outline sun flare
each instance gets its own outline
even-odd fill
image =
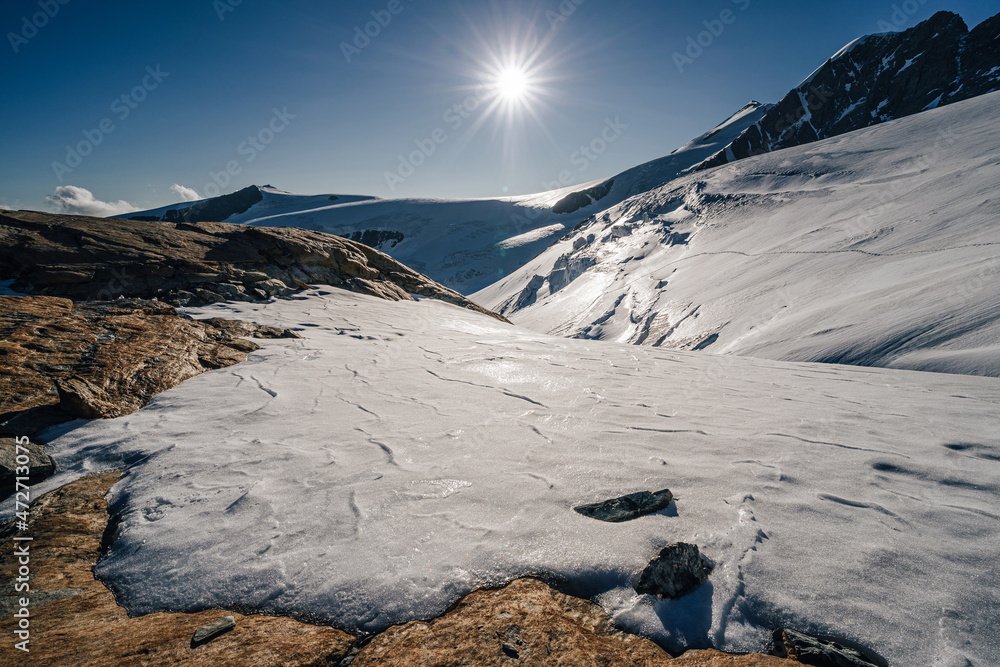
[[[518,102],[523,100],[529,91],[530,82],[527,73],[522,69],[515,67],[506,67],[498,73],[496,81],[496,87],[497,93],[500,97],[509,102]]]

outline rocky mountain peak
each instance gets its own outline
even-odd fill
[[[906,31],[871,35],[858,39],[841,49],[741,135],[725,150],[720,151],[694,168],[702,170],[758,154],[813,142],[998,90],[1000,86],[1000,16],[994,16],[970,31],[961,17],[952,12],[942,11]]]

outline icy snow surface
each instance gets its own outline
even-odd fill
[[[131,613],[233,607],[297,614],[361,631],[438,614],[469,590],[530,574],[546,576],[600,602],[624,627],[653,637],[671,648],[712,644],[728,650],[760,650],[771,628],[783,624],[860,641],[899,665],[1000,665],[1000,560],[1000,381],[990,378],[772,361],[550,337],[431,300],[394,303],[334,290],[270,304],[225,304],[189,311],[199,317],[226,316],[299,330],[302,340],[269,341],[244,364],[204,374],[156,397],[145,410],[119,419],[70,424],[50,447],[61,472],[43,485],[51,489],[85,472],[124,467],[127,475],[110,492],[110,509],[122,520],[110,552],[95,568]],[[695,542],[717,565],[709,584],[679,601],[662,602],[632,593],[629,583],[662,546],[675,541]],[[572,506],[666,486],[677,499],[666,511],[623,524],[603,523],[574,513]]]
[[[818,361],[1000,376],[1000,93],[994,93],[823,141],[758,156],[678,179],[608,209],[509,276],[472,296],[474,300],[529,328],[560,335],[796,361]]]

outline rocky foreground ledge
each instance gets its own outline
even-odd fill
[[[325,233],[292,228],[272,228],[208,222],[160,222],[94,218],[25,211],[0,211],[0,280],[14,280],[13,289],[23,293],[59,296],[81,301],[127,298],[153,299],[179,306],[195,306],[224,301],[259,301],[292,294],[315,284],[331,285],[390,300],[413,300],[413,295],[437,299],[507,321],[500,316],[368,246]]]

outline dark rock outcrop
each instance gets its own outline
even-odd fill
[[[129,218],[131,219],[146,221],[188,222],[223,221],[232,216],[243,213],[263,199],[263,194],[257,186],[252,185],[238,191],[212,198],[186,206],[179,205],[176,209],[168,209],[162,217],[146,215],[136,215]]]
[[[347,235],[346,238],[380,250],[390,249],[404,240],[405,235],[401,232],[390,230],[364,230],[353,232]]]
[[[1000,89],[1000,15],[989,18],[970,32],[961,17],[951,12],[938,12],[925,21],[905,31],[872,35],[862,38],[824,63],[808,80],[794,89],[727,148],[700,164],[697,169],[706,169],[751,156],[817,141],[995,91]]]
[[[693,591],[705,582],[714,568],[713,564],[701,554],[697,546],[685,543],[676,543],[663,548],[657,558],[651,561],[641,574],[635,589],[638,593],[656,595],[662,599],[674,599],[682,597]]]
[[[80,479],[35,501],[30,510],[30,527],[22,533],[30,536],[30,592],[15,592],[11,584],[0,590],[0,631],[5,635],[4,666],[83,665],[90,667],[163,667],[180,664],[194,667],[228,665],[259,667],[278,665],[297,667],[339,664],[357,641],[353,636],[329,627],[318,627],[287,618],[240,614],[223,610],[208,610],[197,613],[157,613],[131,619],[102,582],[95,580],[92,569],[101,552],[101,539],[108,521],[106,493],[119,478],[119,473],[107,473]],[[13,582],[19,564],[13,548],[14,524],[0,529],[0,580]],[[30,653],[13,649],[16,610],[21,596],[30,599]],[[235,628],[193,649],[191,640],[196,630],[219,619],[220,615],[232,615]]]
[[[607,522],[623,522],[660,511],[668,507],[673,499],[672,493],[667,489],[655,492],[643,491],[596,503],[577,506],[572,509],[585,516]]]
[[[228,300],[255,301],[292,294],[313,284],[326,284],[391,300],[412,300],[414,295],[438,299],[506,321],[502,318],[370,247],[328,234],[292,228],[268,228],[209,222],[189,223],[148,222],[58,215],[24,211],[1,211],[0,216],[0,280],[14,279],[15,291],[65,297],[82,301],[124,298],[154,298],[177,305],[193,306]]]
[[[775,631],[773,640],[776,654],[815,667],[886,667],[884,661],[873,662],[861,651],[834,641],[821,639],[789,629]]]
[[[613,178],[599,185],[583,190],[574,192],[567,195],[554,204],[552,208],[553,212],[558,214],[571,213],[599,201],[608,195],[614,183]]]

